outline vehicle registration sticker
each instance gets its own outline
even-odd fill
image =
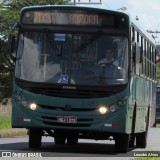
[[[57,119],[58,122],[67,123],[77,123],[77,117],[73,116],[58,116]]]

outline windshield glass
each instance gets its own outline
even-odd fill
[[[98,86],[111,85],[123,84],[127,83],[128,79],[128,39],[123,36],[111,36],[100,33],[99,32],[90,34],[85,33],[81,34],[73,33],[53,33],[47,30],[42,31],[44,32],[24,32],[20,34],[17,54],[16,71],[15,73],[17,78],[28,81],[33,82],[38,82],[54,84],[64,84],[87,85],[94,85]]]

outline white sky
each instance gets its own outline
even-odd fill
[[[124,6],[127,7],[127,11],[126,12],[130,13],[131,16],[135,18],[137,15],[139,19],[138,21],[143,28],[143,29],[148,30],[156,31],[160,31],[160,0],[102,0],[103,3],[108,5],[109,6],[113,9],[115,9],[120,8]],[[159,37],[155,39],[156,43],[160,42],[160,33],[158,34],[155,33],[154,36]]]
[[[128,13],[133,17],[134,17],[138,16],[139,20],[138,21],[143,28],[145,30],[160,31],[160,0],[101,0],[104,7],[105,7],[108,9],[118,9],[122,7],[127,7],[127,11],[124,11]],[[155,39],[155,40],[157,44],[160,43],[160,32],[159,34],[155,34],[153,35],[159,37]],[[82,2],[87,2],[90,0],[79,0]],[[99,0],[91,0],[91,2],[99,2]],[[78,0],[75,1],[78,2]]]

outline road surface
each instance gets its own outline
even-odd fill
[[[62,145],[55,145],[54,143],[54,139],[51,137],[43,137],[42,142],[42,147],[39,149],[29,149],[28,146],[28,137],[26,136],[22,137],[6,138],[1,138],[0,141],[0,152],[2,156],[2,152],[20,153],[19,155],[21,156],[25,156],[24,153],[26,154],[31,153],[37,153],[38,156],[42,155],[44,157],[60,157],[58,158],[66,157],[63,159],[67,160],[67,157],[89,157],[86,159],[92,158],[96,159],[96,157],[100,157],[103,158],[107,157],[109,158],[113,157],[115,160],[115,157],[120,157],[120,159],[123,159],[123,157],[132,157],[132,160],[136,152],[136,155],[139,151],[143,151],[139,153],[146,153],[145,151],[150,151],[151,153],[155,151],[159,151],[158,156],[160,156],[160,128],[152,128],[149,130],[148,139],[148,145],[146,149],[140,149],[130,148],[128,152],[129,153],[115,153],[114,150],[114,141],[104,141],[84,140],[79,140],[79,143],[76,145],[66,145],[68,144]]]

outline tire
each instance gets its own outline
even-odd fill
[[[36,129],[30,129],[29,132],[29,148],[40,148],[41,146],[42,132],[43,134],[42,130]]]
[[[76,145],[78,142],[78,138],[76,137],[67,137],[67,144],[72,145]]]
[[[147,144],[147,131],[145,132],[139,133],[136,137],[136,147],[139,148],[146,148]]]
[[[60,145],[65,144],[65,142],[66,138],[61,136],[55,136],[54,139],[55,144]]]
[[[119,153],[126,153],[128,151],[129,143],[129,134],[119,134],[121,135],[117,135],[115,138],[115,151]]]
[[[135,142],[135,136],[136,135],[132,134],[130,139],[129,142],[129,148],[134,148],[135,144],[134,146]]]
[[[64,131],[59,130],[55,130],[54,133],[54,140],[55,144],[60,145],[65,144],[66,138],[64,135],[65,135]]]

